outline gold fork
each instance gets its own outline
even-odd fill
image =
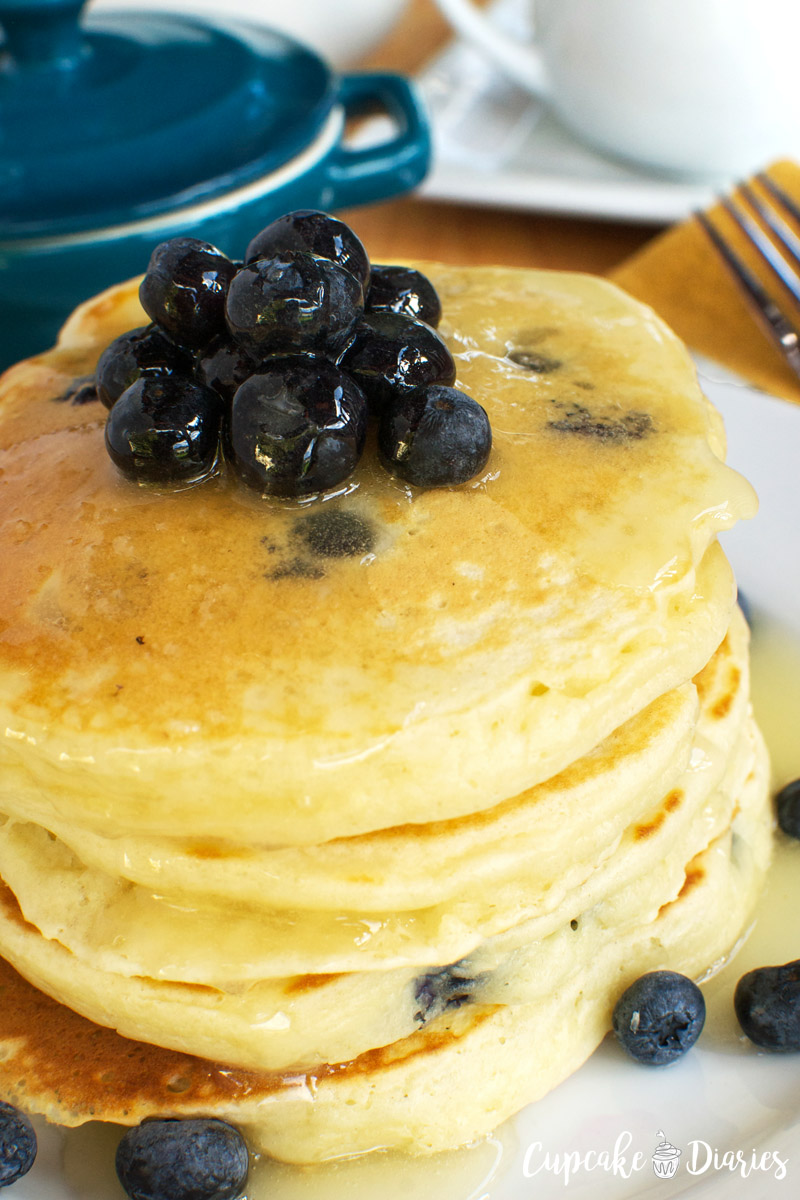
[[[720,203],[757,254],[760,262],[796,304],[800,304],[800,210],[793,200],[764,172],[754,177],[762,189],[758,192],[748,183],[739,184],[731,195],[720,197]],[[793,371],[800,377],[800,330],[794,320],[774,298],[761,279],[745,262],[722,232],[719,225],[706,212],[697,211],[694,215],[708,236],[765,332],[777,347]]]

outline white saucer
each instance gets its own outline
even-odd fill
[[[533,96],[509,81],[484,57],[458,38],[417,77],[432,118],[434,141],[434,167],[419,191],[427,198],[480,205],[663,224],[683,219],[694,209],[710,203],[714,190],[712,185],[673,180],[608,158],[590,149],[564,128]],[[495,20],[524,40],[531,34],[520,0],[502,0],[495,8]]]

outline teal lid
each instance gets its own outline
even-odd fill
[[[336,88],[330,70],[315,53],[279,33],[258,26],[210,24],[200,19],[149,12],[96,13],[81,18],[82,0],[0,0],[0,221],[0,238],[59,234],[106,226],[165,212],[198,199],[206,199],[269,173],[305,148],[321,129],[335,100]]]

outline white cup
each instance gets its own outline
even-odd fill
[[[435,0],[444,14],[464,37],[487,54],[512,77],[548,103],[563,123],[599,150],[663,172],[704,179],[725,178],[756,169],[776,157],[800,157],[800,0],[530,0],[536,37],[529,45],[507,36],[492,22],[491,13],[477,8],[468,0]]]

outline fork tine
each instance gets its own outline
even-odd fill
[[[777,347],[793,371],[800,377],[800,332],[783,313],[756,276],[732,248],[705,213],[699,210],[694,215],[716,249],[737,285],[743,292],[761,326]]]
[[[784,209],[800,226],[800,209],[795,201],[765,172],[760,172],[754,177],[762,186]]]
[[[720,196],[720,202],[727,213],[757,249],[774,274],[796,301],[800,302],[800,283],[793,269],[762,230],[743,209],[738,209],[729,196]],[[800,265],[800,259],[795,259],[796,264]],[[757,208],[760,203],[756,197]],[[746,193],[744,186],[740,189]],[[787,225],[788,233],[792,232]],[[769,222],[771,229],[773,223]]]
[[[739,184],[739,190],[767,227],[771,229],[796,267],[800,270],[800,238],[775,209],[770,207],[749,184]],[[783,203],[779,194],[771,192],[772,182],[768,175],[758,175],[757,177],[779,203]],[[800,224],[800,210],[793,205],[788,211],[792,213],[794,220]]]
[[[754,210],[780,243],[794,268],[792,268],[761,232],[757,225],[745,217],[744,213],[738,214],[730,202],[725,202],[726,209],[742,227],[743,220],[748,223],[747,234],[756,242],[775,273],[796,300],[800,303],[800,284],[797,273],[800,269],[800,239],[778,213],[767,205],[747,183],[739,184],[739,189]]]

